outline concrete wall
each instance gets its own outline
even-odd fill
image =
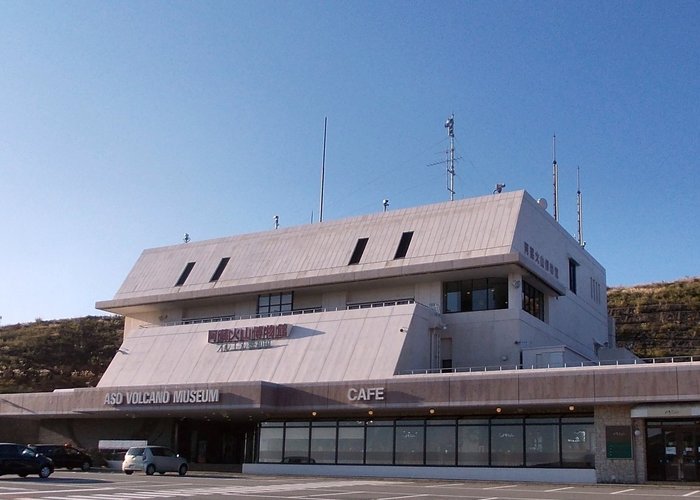
[[[607,459],[606,426],[627,426],[631,428],[632,424],[630,416],[631,406],[620,406],[596,406],[594,419],[596,438],[596,453],[595,458],[597,481],[603,483],[638,483],[641,479],[635,464],[634,451],[644,444],[637,439],[633,444],[633,459]],[[635,439],[634,433],[630,431],[633,439]],[[645,468],[645,462],[641,463]]]

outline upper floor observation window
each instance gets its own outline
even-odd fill
[[[176,286],[182,286],[186,281],[195,265],[195,262],[188,262],[177,281],[175,285]]]
[[[404,258],[407,254],[413,235],[413,231],[408,232],[404,232],[401,237],[398,247],[395,254],[394,259],[399,259]]]
[[[284,312],[289,312],[293,310],[293,292],[283,292],[258,296],[257,313],[259,315],[267,315]]]
[[[368,238],[358,238],[356,245],[349,262],[348,265],[353,265],[359,263],[362,257],[364,251],[368,242]]]
[[[478,279],[447,282],[443,284],[443,311],[446,313],[453,313],[475,311],[504,309],[508,309],[508,291],[506,278],[484,278]]]
[[[579,264],[573,259],[569,259],[569,288],[575,295],[577,292],[577,268]]]
[[[523,280],[522,286],[523,294],[523,302],[522,309],[526,312],[543,321],[545,320],[544,303],[545,305],[544,294],[533,286]]]
[[[226,258],[222,258],[212,276],[210,280],[210,282],[212,282],[216,281],[220,278],[230,259],[230,257],[224,257]]]

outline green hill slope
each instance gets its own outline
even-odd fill
[[[700,278],[691,278],[668,283],[659,283],[629,287],[612,288],[608,290],[608,302],[609,314],[615,319],[618,345],[629,349],[640,357],[695,356],[700,357]]]
[[[0,328],[0,393],[20,392],[50,391],[60,388],[87,387],[95,386],[121,344],[123,335],[123,317],[99,317],[89,316],[80,318],[46,321],[4,326]]]

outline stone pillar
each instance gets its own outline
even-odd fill
[[[596,439],[596,453],[595,458],[597,483],[637,483],[643,480],[639,474],[639,460],[644,451],[643,432],[635,437],[632,420],[630,416],[631,406],[619,405],[621,406],[597,406],[594,411],[594,420]],[[629,430],[632,449],[632,458],[627,459],[621,458],[607,458],[608,443],[606,441],[606,428],[613,426],[627,427]],[[640,464],[643,468],[645,462]]]

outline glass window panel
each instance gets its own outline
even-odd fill
[[[323,463],[327,464],[331,463],[335,463],[336,441],[336,428],[335,427],[313,427],[311,431],[311,461],[317,463]]]
[[[526,425],[526,465],[529,467],[559,467],[559,424],[538,425]]]
[[[270,299],[269,295],[263,295],[258,297],[258,306],[260,307],[264,307],[269,306],[270,300]]]
[[[395,433],[395,438],[396,442],[395,449],[395,464],[408,465],[423,465],[424,437],[424,429],[422,425],[420,426],[401,426],[396,428]]]
[[[456,424],[456,420],[452,419],[431,419],[426,421],[426,424],[430,426],[439,426],[444,425],[449,426],[453,426]]]
[[[594,427],[592,423],[581,423],[577,424],[562,424],[562,466],[567,467],[576,467],[593,468],[595,465],[595,438]]]
[[[259,462],[269,462],[278,463],[282,461],[283,437],[283,428],[279,427],[261,427],[260,432],[259,457]]]
[[[397,426],[403,426],[407,425],[414,426],[421,426],[424,424],[424,420],[420,419],[418,420],[397,420],[396,423]]]
[[[459,419],[458,423],[461,425],[488,425],[489,423],[489,419],[487,418],[478,418],[474,419]]]
[[[368,426],[366,430],[366,464],[392,464],[393,460],[393,443],[394,431],[393,426]]]
[[[488,466],[489,462],[489,428],[486,424],[479,426],[462,426],[458,427],[458,465],[469,466]]]
[[[445,426],[437,427],[431,426],[426,428],[426,465],[455,465],[455,460],[456,428],[453,426]]]
[[[489,309],[508,309],[508,296],[507,279],[503,278],[491,278],[489,281],[490,296],[489,297]]]
[[[364,440],[364,423],[359,424],[363,426],[342,426],[357,424],[354,422],[341,422],[338,431],[338,464],[363,464]]]
[[[472,298],[472,302],[471,311],[477,311],[486,310],[488,305],[488,287],[486,279],[480,279],[476,280],[473,280],[472,289],[473,287]]]
[[[307,423],[307,427],[288,427],[286,430],[285,441],[284,458],[287,459],[291,458],[297,460],[301,460],[302,464],[308,458],[309,448],[309,428]]]
[[[523,429],[522,425],[496,425],[492,427],[491,442],[491,466],[511,466],[515,467],[524,465],[523,449]]]

